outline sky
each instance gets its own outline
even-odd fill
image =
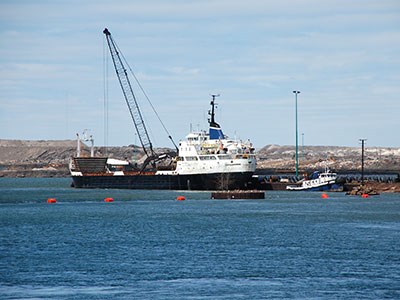
[[[360,139],[367,139],[366,146],[400,147],[400,1],[396,0],[262,0],[233,1],[229,0],[199,1],[192,0],[102,1],[2,0],[0,7],[0,139],[55,140],[73,139],[85,130],[94,137],[95,145],[121,146],[139,143],[132,121],[115,73],[102,31],[107,27],[148,96],[168,132],[178,144],[191,130],[208,129],[207,112],[210,107],[211,94],[220,94],[217,100],[216,120],[229,137],[245,140],[250,139],[257,149],[269,144],[295,145],[295,90],[301,91],[297,98],[298,132],[299,145],[360,146]],[[145,97],[135,91],[154,147],[173,147]]]

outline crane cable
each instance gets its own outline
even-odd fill
[[[158,113],[153,105],[144,89],[140,83],[138,79],[131,68],[129,64],[125,58],[123,54],[120,50],[117,44],[115,44],[116,47],[119,53],[135,80],[140,89],[150,105],[153,111],[157,117],[162,126],[167,134],[169,139],[170,139],[177,151],[178,151],[178,148],[171,135],[166,127],[162,121]]]

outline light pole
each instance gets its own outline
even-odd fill
[[[364,146],[366,139],[359,139],[359,140],[362,144],[361,166],[361,185],[365,184],[364,183]]]
[[[296,152],[295,156],[296,160],[296,176],[298,176],[298,123],[297,106],[297,97],[300,92],[296,90],[292,92],[295,94],[295,113],[296,137]]]
[[[302,144],[301,155],[301,159],[304,165],[304,133],[300,134],[302,135]]]

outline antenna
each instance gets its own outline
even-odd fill
[[[215,98],[220,96],[220,94],[211,94],[211,95],[213,99],[214,101],[215,99]]]
[[[79,133],[76,133],[77,139],[77,157],[80,157],[81,150],[80,139]]]
[[[86,141],[90,141],[91,143],[91,157],[94,157],[94,140],[93,135],[88,136],[89,129],[88,131],[88,129],[84,129],[83,133],[82,134],[83,136],[83,140]]]

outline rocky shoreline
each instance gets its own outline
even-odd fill
[[[400,182],[367,182],[363,184],[360,184],[362,183],[353,186],[353,187],[346,192],[346,194],[351,196],[355,196],[370,195],[368,196],[378,195],[382,193],[400,193]]]

